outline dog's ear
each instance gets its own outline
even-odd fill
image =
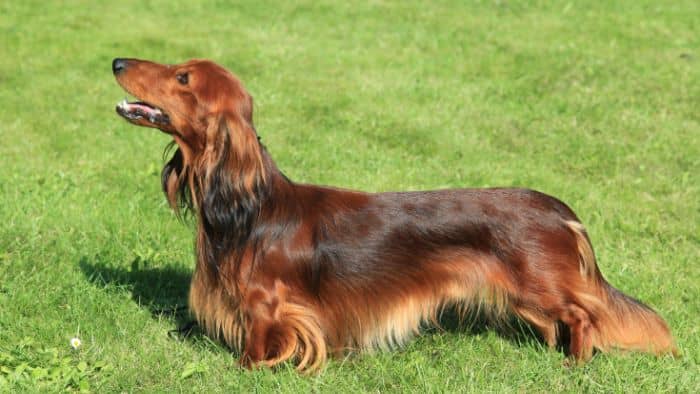
[[[222,256],[216,254],[225,253],[242,245],[247,240],[254,221],[258,215],[265,188],[265,172],[263,164],[261,147],[253,127],[240,111],[223,113],[210,120],[206,133],[206,145],[197,170],[199,183],[197,187],[197,206],[200,211],[201,223],[204,227],[206,236],[212,247],[207,249],[216,255],[208,256],[209,261],[213,263],[220,261]]]
[[[254,198],[257,194],[257,188],[264,182],[266,176],[262,153],[262,149],[252,122],[252,108],[245,106],[237,111],[229,111],[216,115],[210,121],[206,133],[206,142],[202,159],[202,163],[206,168],[204,174],[209,175],[216,167],[226,171],[234,178],[236,192],[250,195]]]

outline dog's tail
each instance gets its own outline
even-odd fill
[[[668,354],[679,355],[669,328],[663,319],[648,306],[616,289],[605,280],[597,267],[594,254],[589,240],[582,225],[577,222],[568,222],[576,237],[580,259],[580,271],[587,285],[587,292],[577,294],[580,302],[585,308],[590,316],[593,330],[592,335],[593,347],[603,351],[614,349],[641,351],[649,352],[657,355]]]
[[[603,287],[607,296],[607,303],[611,311],[606,319],[602,319],[598,326],[601,349],[618,348],[628,350],[646,351],[657,355],[668,354],[679,355],[669,328],[665,321],[653,310],[639,301],[624,294],[607,283],[604,283]]]

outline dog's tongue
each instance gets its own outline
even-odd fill
[[[132,103],[127,103],[131,110],[132,109],[139,109],[145,112],[156,111],[157,111],[157,109],[139,102],[136,102]]]
[[[138,110],[142,112],[146,115],[161,115],[162,111],[159,109],[151,106],[143,102],[128,102],[125,98],[117,105],[128,112],[133,112]]]

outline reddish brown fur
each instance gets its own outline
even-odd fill
[[[274,365],[292,358],[301,370],[314,370],[324,363],[328,353],[338,353],[348,349],[383,349],[402,344],[425,323],[435,322],[443,307],[484,308],[497,317],[512,313],[533,325],[551,347],[560,339],[558,327],[561,323],[570,331],[569,351],[576,360],[587,360],[595,349],[623,348],[661,353],[676,352],[666,323],[649,308],[612,288],[599,272],[586,232],[572,211],[553,197],[525,189],[470,189],[423,192],[371,194],[290,182],[278,169],[258,139],[252,121],[252,99],[237,78],[213,62],[196,60],[174,66],[123,58],[115,74],[119,83],[129,92],[166,113],[170,122],[155,124],[143,119],[130,120],[138,125],[156,127],[172,135],[178,148],[163,172],[163,187],[170,203],[176,208],[183,204],[193,209],[198,217],[197,262],[190,293],[190,309],[207,332],[241,351],[244,365]],[[184,73],[189,83],[178,82]]]

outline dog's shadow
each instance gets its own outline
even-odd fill
[[[535,346],[546,347],[544,340],[538,331],[526,322],[512,315],[501,316],[496,318],[491,314],[479,309],[475,310],[467,310],[465,314],[458,313],[457,308],[447,307],[438,319],[438,324],[426,327],[423,331],[427,333],[441,332],[458,333],[471,336],[480,336],[491,332],[511,343],[518,347],[525,346]],[[568,342],[569,333],[568,328],[559,324],[557,328],[560,337],[555,346],[558,351],[566,353],[567,349],[564,344]]]
[[[103,288],[107,291],[114,290],[124,290],[130,292],[134,302],[141,307],[148,310],[155,318],[160,319],[165,318],[173,322],[173,330],[169,331],[168,335],[175,339],[195,339],[203,336],[189,313],[187,306],[189,289],[192,273],[187,269],[170,266],[160,266],[147,259],[136,258],[126,265],[111,265],[98,258],[82,257],[79,262],[79,266],[86,278],[96,286]]]

